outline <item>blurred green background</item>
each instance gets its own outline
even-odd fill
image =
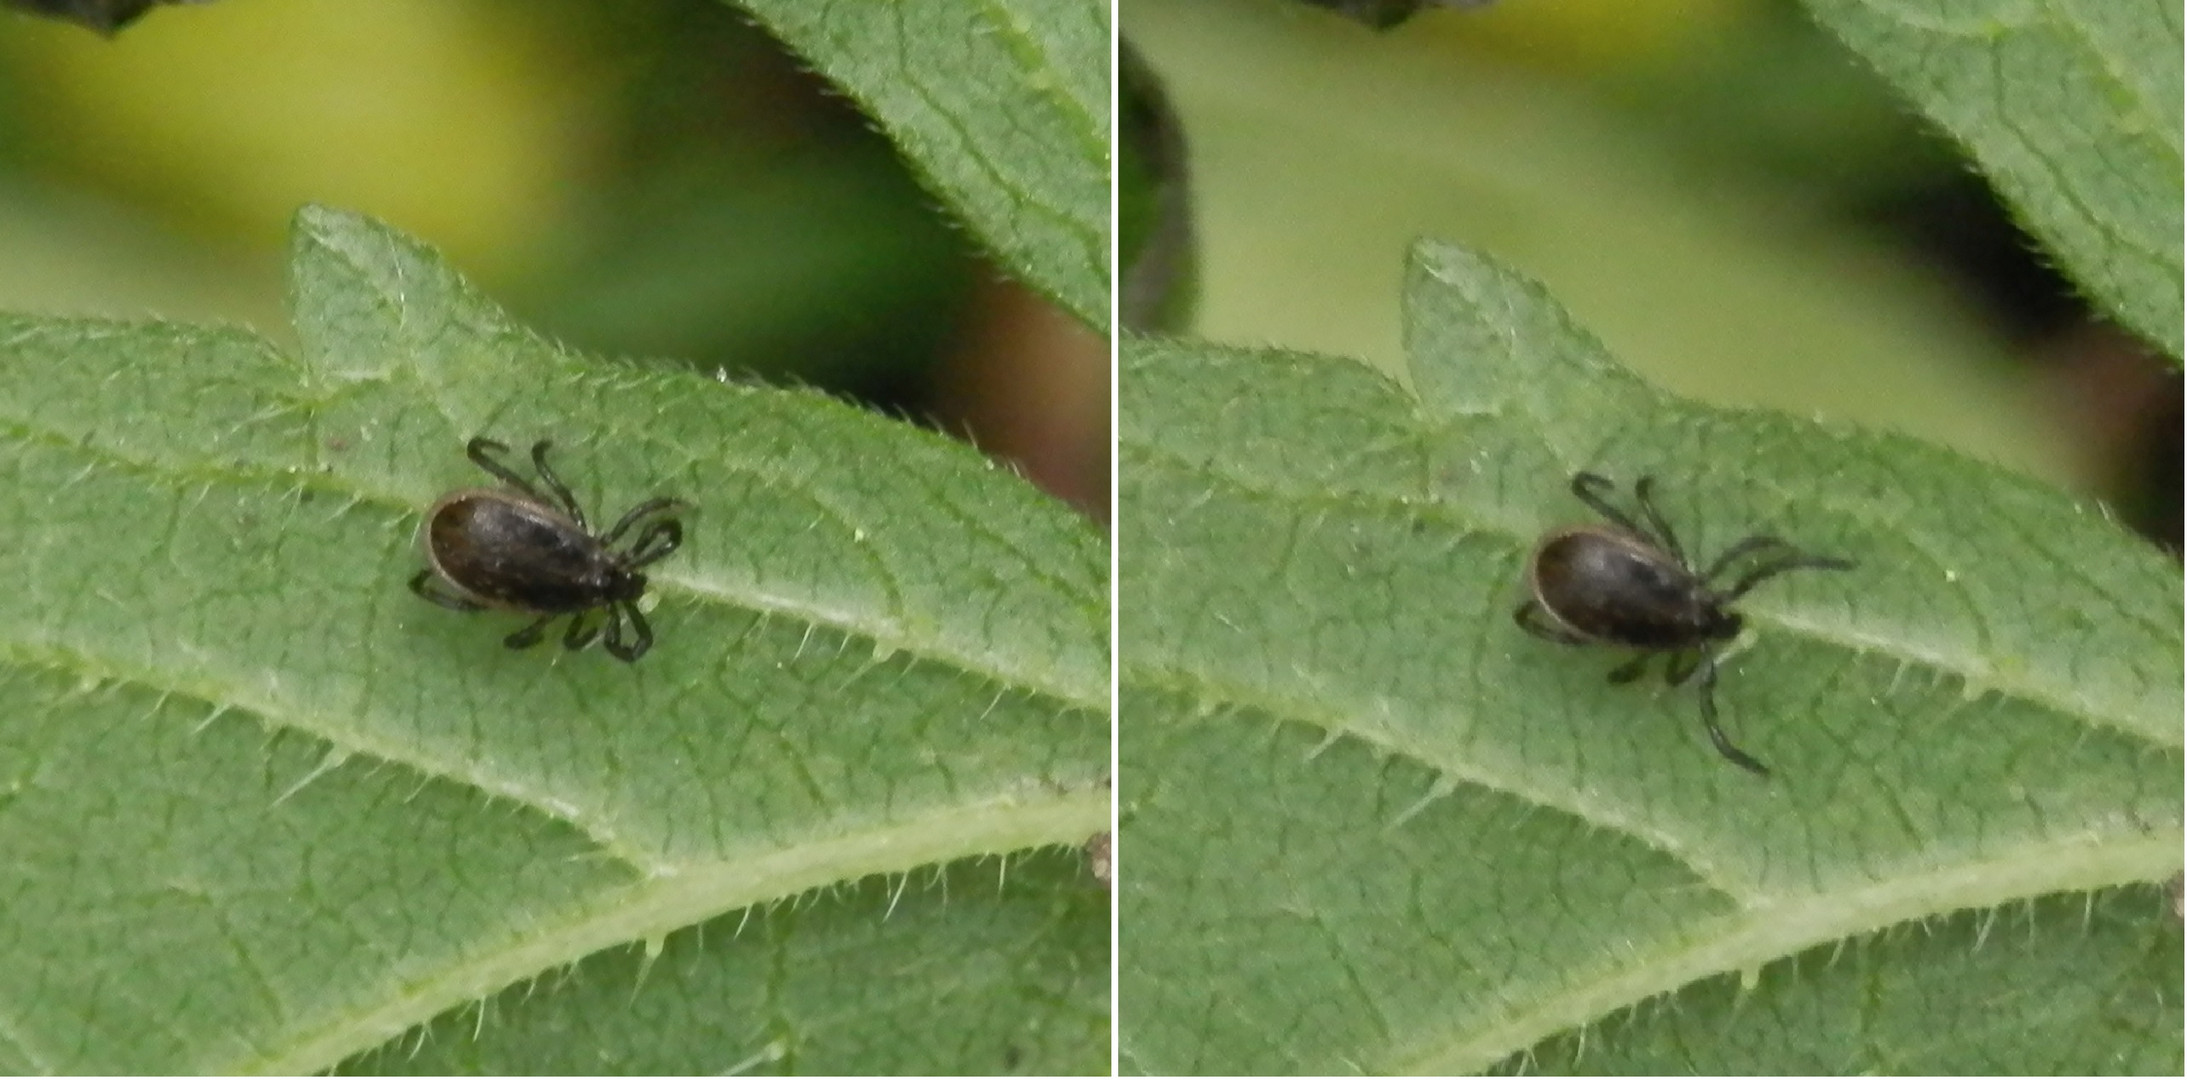
[[[114,37],[0,8],[0,310],[243,322],[287,346],[293,342],[282,303],[287,221],[301,203],[320,202],[370,213],[434,245],[523,321],[580,348],[786,383],[814,384],[969,438],[1096,515],[1107,514],[1107,342],[995,271],[857,111],[726,4],[704,0],[225,0],[153,10]]]
[[[2093,319],[1964,159],[1790,0],[1506,0],[1470,10],[1431,10],[1383,32],[1289,0],[1121,0],[1121,30],[1153,72],[1183,135],[1196,238],[1199,303],[1190,331],[1232,344],[1272,344],[1361,357],[1402,378],[1398,297],[1405,249],[1417,235],[1477,246],[1538,278],[1621,358],[1674,390],[1710,401],[1833,416],[1919,436],[2113,502],[2141,529],[2178,547],[2181,388],[2173,370],[2139,343]]]

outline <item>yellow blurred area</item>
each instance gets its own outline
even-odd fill
[[[1458,11],[1432,10],[1417,20],[1419,33],[1478,55],[1492,56],[1517,66],[1547,73],[1575,73],[1656,65],[1711,44],[1756,10],[1756,0],[1506,0],[1483,7]]]
[[[1475,246],[1540,281],[1623,361],[1675,392],[1723,405],[1826,415],[1933,440],[2031,475],[2073,482],[2075,461],[2039,387],[2003,359],[2009,347],[1954,281],[1878,232],[1823,215],[1761,172],[1710,168],[1670,153],[1652,132],[1576,89],[1577,80],[1456,57],[1446,40],[1413,35],[1414,24],[1380,35],[1334,19],[1269,19],[1274,0],[1172,0],[1132,4],[1124,29],[1161,75],[1190,140],[1201,271],[1195,334],[1244,347],[1269,345],[1364,359],[1403,379],[1407,370],[1400,299],[1407,248],[1422,237]],[[1556,0],[1438,14],[1457,22],[1489,10],[1557,7]]]
[[[420,0],[227,0],[203,6],[157,10],[110,40],[58,22],[16,18],[0,38],[0,52],[30,93],[27,119],[41,155],[74,175],[72,182],[151,207],[191,231],[256,247],[282,245],[290,217],[299,205],[316,201],[364,211],[429,240],[467,265],[486,274],[523,261],[525,241],[558,214],[590,154],[585,103],[601,99],[578,56],[563,55],[519,5]]]

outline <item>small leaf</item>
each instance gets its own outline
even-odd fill
[[[1104,547],[1087,524],[966,448],[820,397],[584,359],[526,333],[418,244],[361,218],[314,208],[299,217],[292,277],[300,355],[231,328],[0,316],[0,489],[11,493],[0,566],[17,587],[0,596],[0,890],[9,914],[0,933],[0,1070],[52,1072],[306,1072],[330,1068],[452,1008],[470,1009],[435,1042],[493,1026],[478,1000],[542,974],[543,1011],[589,1011],[540,1057],[576,1063],[584,1046],[642,1043],[724,979],[769,1002],[645,1058],[653,1068],[698,1072],[768,1055],[866,1072],[896,1067],[886,1035],[914,1022],[935,1032],[900,1060],[933,1072],[948,1033],[1028,1032],[1021,1049],[1058,1070],[1102,1067],[1106,915],[1061,896],[1053,868],[1009,882],[1034,849],[1080,845],[1108,822]],[[597,518],[663,492],[689,501],[684,547],[650,570],[658,644],[633,666],[600,653],[504,649],[517,616],[450,613],[409,594],[419,512],[445,489],[489,483],[461,454],[473,434],[521,445],[551,437],[559,469]],[[936,1009],[874,1010],[868,1029],[815,1005],[814,984],[751,979],[787,957],[831,955],[813,977],[854,997],[880,979]],[[645,981],[601,951],[670,941]],[[986,894],[955,909],[927,910],[943,881]],[[990,1064],[1002,1046],[957,1042],[966,1066]],[[767,908],[824,889],[803,916]]]
[[[1530,281],[1456,247],[1416,249],[1406,297],[1410,387],[1348,360],[1128,338],[1120,378],[1121,905],[1129,935],[1120,982],[1125,1067],[1141,1073],[1475,1072],[1663,994],[1662,1013],[1716,1017],[1672,1032],[1717,1038],[1723,975],[1758,973],[1766,987],[1807,983],[1812,949],[1867,948],[1903,984],[1913,963],[1959,965],[1920,991],[1945,995],[1925,1017],[1969,1012],[1995,996],[1985,975],[2014,960],[1872,943],[1879,932],[1963,910],[1983,911],[2046,978],[2117,979],[2117,966],[2077,970],[2081,900],[2024,902],[2087,890],[2173,963],[2142,965],[2106,1009],[2087,1009],[2054,1065],[2079,1072],[2177,1057],[2178,936],[2156,891],[2112,888],[2167,877],[2181,865],[2180,576],[2173,563],[2095,514],[2029,482],[1910,440],[1683,402],[1637,381]],[[1512,625],[1529,548],[1548,527],[1592,518],[1566,488],[1581,468],[1629,482],[1648,474],[1687,547],[1705,557],[1757,531],[1860,563],[1855,572],[1786,574],[1739,603],[1749,628],[1727,657],[1717,699],[1733,739],[1777,770],[1762,781],[1711,752],[1690,690],[1604,681],[1624,652],[1555,647]],[[1749,1066],[1760,1071],[1886,1068],[1840,1057],[1765,1002],[1735,1023],[1813,1053]],[[1949,1071],[1990,1061],[1979,1034],[1930,1025],[1918,1067]],[[2006,1000],[1998,1022],[2057,1030],[2033,995]],[[1842,981],[1820,994],[1839,1012],[1858,1007],[1858,981]],[[2108,1058],[2094,1026],[2146,1040]]]
[[[2182,16],[2179,4],[2106,0],[1956,0],[1808,0],[1809,9],[1972,154],[2007,201],[2090,296],[2126,326],[2166,349],[2175,360],[2182,356]]]
[[[937,193],[948,201],[1004,263],[1089,325],[1106,332],[1109,307],[1109,26],[1107,5],[1096,0],[1006,0],[876,4],[858,0],[738,0],[772,31],[865,108]]]
[[[1197,296],[1198,253],[1191,211],[1189,155],[1183,129],[1160,79],[1126,40],[1119,40],[1120,134],[1118,146],[1117,215],[1122,276],[1117,307],[1122,328],[1143,332],[1178,329],[1187,324]]]
[[[157,3],[202,3],[210,0],[6,0],[7,6],[50,17],[72,21],[102,32],[111,34],[132,23]]]
[[[1303,0],[1309,4],[1330,10],[1378,29],[1386,29],[1402,24],[1424,8],[1432,6],[1459,8],[1478,6],[1494,0]]]

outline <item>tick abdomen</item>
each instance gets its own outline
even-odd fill
[[[1707,599],[1688,570],[1660,551],[1635,538],[1601,529],[1581,528],[1557,532],[1544,539],[1536,553],[1532,580],[1541,606],[1572,631],[1601,642],[1643,648],[1683,648],[1725,634],[1719,627],[1720,614],[1701,601]]]
[[[603,557],[599,545],[572,522],[544,508],[489,490],[454,492],[436,504],[429,518],[428,551],[445,577],[478,600],[491,605],[539,613],[575,611],[600,605],[605,600],[633,597],[643,590],[642,578],[622,573]]]

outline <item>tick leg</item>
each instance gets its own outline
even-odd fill
[[[528,649],[538,644],[543,640],[547,625],[559,616],[550,614],[542,617],[525,627],[507,636],[504,640],[504,644],[507,648],[515,650]]]
[[[689,504],[676,499],[663,497],[653,499],[635,506],[601,537],[603,545],[612,546],[625,534],[640,521],[654,515],[687,508]],[[644,547],[642,542],[633,549]]]
[[[588,618],[589,612],[579,612],[572,617],[568,630],[564,636],[563,644],[566,649],[573,651],[581,650],[588,646],[599,634],[600,624]]]
[[[673,519],[652,522],[641,534],[630,550],[627,564],[632,568],[642,567],[662,559],[679,548],[682,541],[681,523]]]
[[[467,443],[466,455],[480,468],[498,480],[542,503],[548,501],[529,480],[525,479],[491,456],[495,454],[506,454],[510,449],[504,444],[478,436]]]
[[[1727,604],[1739,598],[1763,581],[1793,569],[1804,568],[1846,570],[1854,568],[1856,564],[1849,560],[1827,556],[1809,555],[1795,551],[1787,556],[1765,563],[1750,570],[1720,596],[1719,602]]]
[[[409,581],[410,590],[434,604],[457,611],[473,611],[482,610],[484,606],[463,596],[447,590],[440,579],[431,569],[420,572]]]
[[[1700,664],[1701,674],[1699,689],[1702,715],[1706,731],[1715,749],[1726,759],[1758,776],[1766,778],[1770,775],[1770,769],[1732,744],[1719,725],[1714,700],[1714,691],[1717,675],[1717,664],[1711,656]]]
[[[610,603],[603,608],[603,618],[602,622],[604,633],[602,637],[604,647],[612,654],[620,657],[625,650],[624,639],[624,620],[619,604]]]
[[[1632,682],[1643,673],[1649,661],[1654,658],[1654,654],[1644,653],[1610,671],[1606,680],[1615,686]]]
[[[1666,667],[1665,674],[1667,684],[1674,688],[1682,686],[1692,677],[1700,665],[1703,655],[1698,651],[1689,651],[1676,654]]]
[[[642,613],[632,602],[622,602],[614,606],[616,611],[621,617],[610,624],[605,644],[606,649],[617,658],[626,662],[634,662],[647,652],[653,644],[653,634],[649,624]],[[633,630],[634,640],[626,642],[623,635],[625,619]]]
[[[573,494],[547,463],[546,454],[552,444],[550,440],[540,440],[534,444],[531,455],[538,476],[553,494],[561,507],[568,512],[581,531],[589,531],[585,514]]]
[[[1686,556],[1673,530],[1656,506],[1652,497],[1654,481],[1652,476],[1644,476],[1636,483],[1635,490],[1637,501],[1647,522],[1654,529],[1654,538],[1682,564],[1686,563]]]
[[[1536,637],[1564,645],[1580,645],[1589,643],[1589,639],[1574,633],[1550,620],[1535,600],[1528,600],[1514,611],[1514,619],[1521,629]]]
[[[1703,581],[1712,581],[1726,571],[1739,559],[1756,551],[1769,550],[1797,551],[1792,545],[1778,537],[1767,535],[1755,535],[1743,539],[1721,553],[1700,576]]]
[[[1638,524],[1628,515],[1608,502],[1602,492],[1616,489],[1614,482],[1598,474],[1583,472],[1574,475],[1571,485],[1573,494],[1597,513],[1636,536],[1650,537],[1650,532]],[[1645,484],[1649,482],[1645,477],[1641,483]]]

